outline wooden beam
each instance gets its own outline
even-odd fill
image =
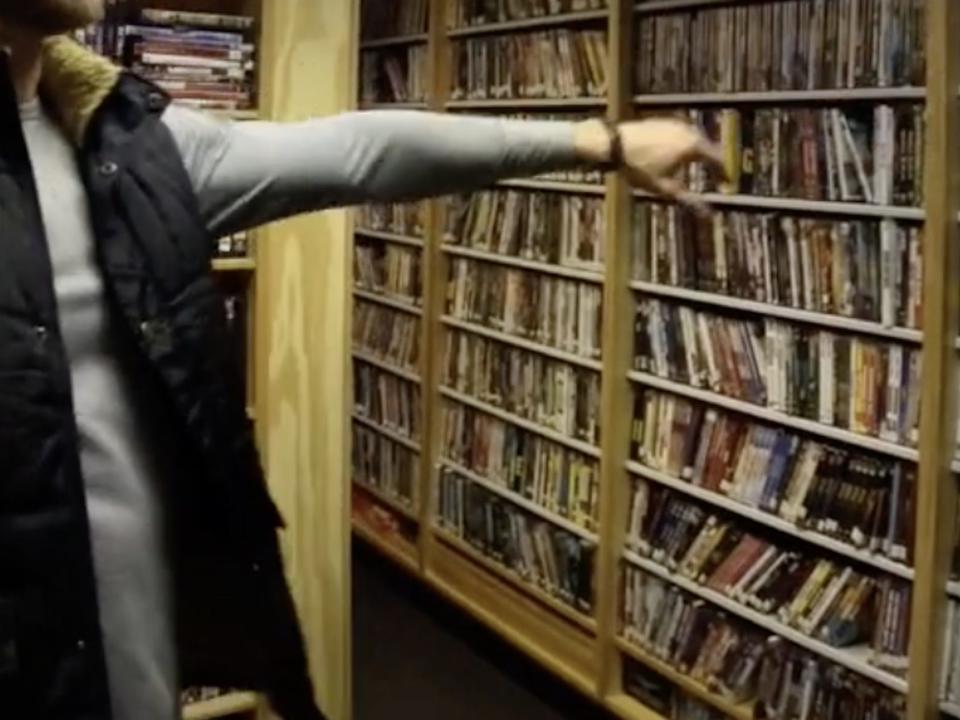
[[[425,296],[424,300],[423,331],[424,365],[422,399],[425,407],[423,471],[420,550],[422,566],[425,573],[431,565],[431,554],[437,541],[432,532],[433,516],[436,502],[441,451],[443,399],[440,394],[440,379],[444,358],[444,343],[442,339],[446,331],[441,321],[445,311],[446,285],[449,269],[449,261],[442,249],[443,230],[445,225],[445,201],[440,199],[428,201],[428,218],[423,264]],[[447,2],[443,0],[431,0],[428,33],[429,89],[428,108],[436,112],[443,112],[445,103],[450,93],[450,45],[446,25]]]
[[[303,628],[318,700],[331,720],[347,720],[351,715],[349,455],[351,374],[349,321],[352,266],[348,213],[330,211],[276,224],[260,235],[258,250],[257,396],[262,425],[261,434],[271,492],[288,523],[282,540],[289,578]],[[301,121],[351,109],[355,96],[358,3],[354,0],[263,0],[260,76],[262,116],[279,121]]]
[[[960,114],[958,110],[959,55],[955,47],[960,34],[960,4],[953,0],[929,0],[925,3],[927,20],[927,86],[926,171],[925,187],[927,220],[923,249],[924,267],[923,308],[924,347],[921,406],[920,457],[916,509],[915,565],[916,571],[912,609],[909,674],[908,717],[912,720],[933,720],[939,717],[938,694],[946,601],[945,588],[952,557],[957,489],[949,467],[954,452],[956,423],[957,361],[954,343],[960,329],[960,253],[957,217],[960,194]]]
[[[600,666],[597,691],[601,699],[620,692],[622,665],[620,653],[613,640],[619,631],[620,581],[620,559],[626,527],[630,482],[625,466],[629,453],[633,391],[626,375],[632,364],[633,346],[634,300],[629,286],[632,263],[631,232],[632,199],[625,179],[618,174],[607,178],[607,226],[605,240],[605,283],[603,299],[602,355],[603,361],[601,412],[602,443],[600,540],[597,562],[598,611]],[[608,36],[608,118],[619,122],[631,117],[633,3],[629,0],[611,0]]]

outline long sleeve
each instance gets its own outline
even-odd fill
[[[172,106],[163,117],[174,136],[191,177],[207,227],[215,234],[224,234],[310,211],[362,203],[408,200],[477,189],[503,178],[529,175],[576,166],[574,127],[570,122],[507,120],[403,111],[356,112],[295,124],[257,122],[229,124],[188,109]]]

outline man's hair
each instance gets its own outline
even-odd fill
[[[5,25],[32,30],[44,35],[55,35],[86,26],[103,18],[105,0],[0,0],[0,30]]]

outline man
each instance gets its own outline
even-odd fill
[[[615,130],[598,121],[577,124],[506,121],[409,113],[360,113],[297,125],[223,124],[169,104],[165,94],[57,35],[99,19],[103,0],[0,0],[0,177],[0,714],[15,720],[171,720],[177,716],[178,687],[191,683],[262,689],[287,720],[321,718],[313,702],[302,643],[279,559],[276,531],[281,521],[266,491],[248,422],[225,353],[223,308],[209,273],[211,238],[305,211],[361,202],[419,197],[480,187],[496,179],[613,160],[646,189],[677,196],[674,172],[688,161],[718,162],[717,152],[688,126],[668,120],[627,124]]]

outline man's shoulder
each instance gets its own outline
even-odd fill
[[[230,124],[208,113],[177,105],[171,105],[163,112],[162,121],[171,133],[180,152],[181,157],[195,188],[199,191],[206,185],[213,170],[222,158],[229,143]]]

